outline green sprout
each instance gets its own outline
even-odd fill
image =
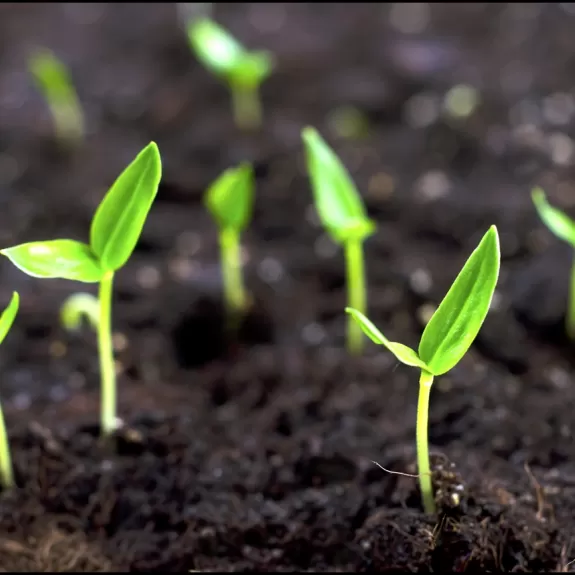
[[[69,331],[78,331],[81,327],[83,318],[87,319],[91,327],[98,333],[100,324],[100,303],[97,297],[89,293],[80,292],[72,295],[65,301],[60,310],[61,324]]]
[[[15,485],[7,431],[4,417],[2,409],[0,407],[0,481],[3,487],[9,489]],[[19,294],[14,291],[12,297],[8,305],[0,316],[0,344],[3,342],[13,323],[19,308]]]
[[[403,344],[389,341],[363,313],[351,308],[346,308],[346,312],[357,321],[363,330],[375,343],[383,345],[401,362],[409,366],[417,367],[421,370],[416,427],[416,439],[418,470],[421,493],[424,508],[427,513],[435,513],[435,506],[430,469],[427,428],[430,391],[434,377],[447,373],[461,360],[475,339],[487,315],[498,278],[500,263],[499,239],[496,227],[492,225],[465,264],[441,303],[425,327],[419,345],[418,352]]]
[[[365,239],[376,231],[375,222],[368,218],[360,196],[347,171],[336,155],[314,128],[306,127],[302,132],[306,155],[307,168],[313,192],[316,209],[325,229],[334,241],[344,247],[346,262],[348,297],[348,304],[362,313],[366,314],[366,291],[364,261],[362,244]],[[361,353],[363,346],[362,330],[350,316],[348,324],[347,343],[349,352],[353,354]]]
[[[46,100],[51,113],[57,138],[63,143],[76,143],[81,141],[84,135],[84,120],[81,106],[72,82],[70,74],[64,63],[57,58],[52,52],[46,49],[37,50],[29,59],[28,67],[38,89]]]
[[[544,191],[539,188],[535,188],[532,192],[532,199],[540,218],[552,233],[575,249],[575,222],[562,211],[550,205],[547,201]],[[571,265],[571,272],[567,310],[565,321],[565,327],[567,335],[571,339],[575,339],[575,257]]]
[[[248,51],[224,29],[208,17],[193,19],[187,23],[187,33],[190,45],[198,58],[207,69],[227,83],[231,93],[234,121],[239,128],[248,130],[258,128],[262,121],[262,113],[259,92],[259,88],[263,81],[269,77],[273,68],[273,59],[271,53],[264,51]]]
[[[86,283],[99,283],[97,330],[101,376],[101,426],[103,435],[108,436],[116,430],[116,377],[113,353],[111,319],[112,293],[114,274],[126,264],[136,246],[157,191],[161,177],[161,160],[156,143],[150,142],[115,181],[98,207],[92,219],[89,245],[75,240],[63,239],[25,243],[0,251],[4,255],[9,258],[16,267],[32,277],[69,279]],[[84,300],[83,309],[87,308]]]
[[[242,277],[242,269],[240,235],[247,225],[252,215],[255,187],[253,170],[250,164],[244,163],[224,171],[210,186],[205,195],[205,205],[218,226],[221,252],[221,258],[224,298],[230,321],[234,324],[241,313],[245,312],[248,304]]]

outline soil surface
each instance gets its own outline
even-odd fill
[[[563,331],[571,252],[539,223],[529,196],[532,185],[543,185],[553,203],[574,214],[573,166],[575,125],[573,12],[569,4],[397,4],[217,4],[214,16],[248,46],[273,50],[278,69],[262,88],[265,122],[262,131],[244,135],[233,126],[227,90],[195,62],[172,4],[1,4],[0,8],[0,245],[65,236],[86,241],[92,212],[118,173],[150,139],[158,143],[165,167],[161,187],[135,254],[115,280],[114,309],[122,427],[112,447],[98,441],[99,384],[95,336],[87,328],[79,334],[66,334],[59,324],[58,308],[70,293],[96,290],[94,285],[28,278],[4,260],[0,269],[0,301],[18,289],[22,300],[17,322],[0,349],[3,399],[19,488],[0,494],[0,571],[434,571],[568,571],[575,556],[574,352]],[[419,375],[367,341],[364,356],[351,359],[345,351],[345,280],[342,254],[325,236],[311,207],[311,194],[302,161],[300,130],[310,123],[323,133],[349,168],[379,229],[365,244],[371,319],[392,339],[415,347],[430,308],[440,301],[464,261],[491,223],[499,226],[503,268],[492,310],[474,346],[457,367],[436,381],[432,392],[429,429],[438,517],[423,514],[416,477],[414,429]],[[246,276],[253,307],[235,339],[225,335],[216,230],[201,202],[203,191],[224,169],[243,160],[253,161],[258,181],[254,220],[243,237]],[[26,73],[26,56],[34,45],[50,46],[70,67],[86,116],[88,134],[82,147],[66,154],[55,144],[49,114]],[[445,98],[452,86],[468,83],[478,90],[479,102],[469,115],[455,118]],[[344,137],[333,112],[350,105],[363,112],[369,127],[361,137]]]

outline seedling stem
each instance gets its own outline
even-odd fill
[[[229,313],[229,317],[233,317],[245,310],[247,305],[246,297],[242,275],[242,268],[240,238],[238,233],[235,229],[229,228],[223,228],[220,233],[220,239],[223,283],[225,303]]]
[[[262,111],[259,93],[257,87],[248,86],[240,83],[233,83],[231,86],[231,94],[234,119],[236,126],[242,130],[253,130],[258,128],[262,122]]]
[[[416,444],[418,467],[418,473],[423,505],[425,512],[431,514],[435,514],[435,503],[432,486],[430,467],[428,440],[428,417],[430,393],[433,381],[433,375],[423,370],[422,369],[419,382],[419,390],[416,427]]]
[[[8,488],[8,489],[14,486],[15,482],[14,481],[13,470],[6,426],[3,412],[0,408],[0,481],[3,487]]]
[[[348,297],[349,305],[364,314],[366,313],[366,297],[365,274],[362,241],[354,238],[346,241],[344,245],[346,262]],[[347,344],[349,353],[354,355],[362,352],[364,338],[362,328],[351,315],[348,318],[348,327]]]
[[[114,432],[116,428],[116,379],[112,337],[111,313],[114,271],[107,271],[103,276],[99,285],[100,315],[98,329],[98,341],[102,388],[101,415],[102,434],[107,437]]]

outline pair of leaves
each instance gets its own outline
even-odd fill
[[[225,78],[230,84],[251,87],[256,87],[264,81],[271,73],[273,66],[273,59],[270,53],[265,51],[248,51],[224,29],[208,17],[191,20],[187,27],[187,34],[191,46],[200,61],[216,75]]]
[[[350,240],[363,240],[375,231],[375,223],[368,218],[360,196],[346,169],[333,151],[314,128],[306,127],[302,132],[302,137],[305,149],[307,168],[311,183],[316,207],[319,216],[325,228],[336,243],[342,244]]]
[[[255,192],[255,186],[253,170],[250,164],[243,163],[236,167],[227,169],[214,181],[208,189],[205,196],[205,203],[206,207],[216,222],[220,230],[231,229],[239,233],[247,226],[251,217]]]
[[[5,249],[0,252],[11,260],[13,264],[30,276],[45,278],[59,278],[91,283],[99,282],[106,273],[117,271],[126,263],[135,248],[151,206],[156,195],[161,177],[161,160],[157,146],[154,141],[144,148],[116,180],[97,209],[91,224],[89,245],[78,241],[66,239],[27,243]]]
[[[532,192],[532,200],[540,217],[543,222],[557,237],[566,242],[575,248],[575,222],[562,211],[550,205],[547,200],[543,190],[539,188],[535,188]]]
[[[361,326],[363,330],[375,343],[384,345],[390,351],[404,364],[417,367],[435,376],[441,375],[452,369],[466,353],[476,337],[487,315],[499,274],[500,260],[499,238],[496,227],[492,225],[465,264],[424,330],[417,352],[403,344],[389,341],[363,314],[351,308],[345,308]]]

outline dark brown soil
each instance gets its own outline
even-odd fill
[[[575,388],[572,346],[562,333],[571,254],[538,223],[529,196],[531,185],[542,183],[555,203],[569,210],[575,205],[571,161],[575,128],[573,15],[566,4],[422,5],[409,15],[379,4],[218,4],[215,17],[249,45],[275,51],[278,70],[262,89],[266,124],[261,132],[245,136],[233,127],[226,90],[195,63],[171,4],[9,4],[0,5],[0,245],[59,237],[86,239],[91,213],[117,173],[152,139],[158,143],[164,163],[164,180],[135,255],[117,276],[113,314],[118,343],[120,414],[125,422],[113,450],[97,441],[99,405],[97,355],[93,333],[70,336],[58,326],[58,308],[68,294],[95,286],[30,279],[5,261],[0,270],[0,302],[16,288],[23,298],[16,324],[1,348],[3,395],[19,488],[0,495],[0,571],[456,571],[568,571],[575,556]],[[369,343],[362,358],[350,359],[344,350],[345,288],[342,256],[324,237],[310,208],[311,195],[302,167],[300,129],[312,123],[328,138],[352,173],[380,229],[366,244],[370,316],[391,339],[416,346],[426,304],[439,302],[462,263],[490,224],[500,227],[503,261],[495,304],[474,347],[452,372],[436,381],[431,399],[430,428],[438,518],[424,516],[415,477],[385,473],[373,461],[392,471],[414,474],[417,373]],[[200,201],[205,188],[224,168],[246,159],[254,162],[258,186],[255,218],[244,238],[247,281],[254,300],[252,311],[233,342],[224,335],[216,232]],[[51,138],[50,117],[25,72],[25,55],[36,43],[54,49],[71,67],[90,129],[85,145],[69,156],[58,151]],[[470,81],[481,93],[480,107],[467,119],[451,119],[439,105],[447,89]],[[371,130],[362,140],[338,139],[329,116],[340,105],[353,105],[366,113]],[[420,34],[401,34],[390,23],[414,27],[427,14],[429,21]]]

